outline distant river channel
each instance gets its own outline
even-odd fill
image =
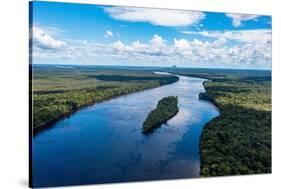
[[[52,127],[39,133],[33,137],[33,179],[34,187],[87,184],[151,180],[185,178],[191,178],[198,177],[200,169],[199,142],[202,129],[207,122],[219,115],[217,108],[212,104],[208,102],[199,100],[199,93],[204,91],[203,83],[204,79],[182,76],[177,76],[181,79],[175,83],[147,90],[126,95],[103,102],[81,109],[69,117],[56,122]],[[149,112],[156,107],[158,101],[163,98],[170,95],[179,96],[179,113],[152,133],[144,135],[141,131],[143,122],[146,118]],[[158,74],[168,74],[164,73],[158,72]]]

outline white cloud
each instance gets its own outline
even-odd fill
[[[114,19],[119,20],[133,22],[147,22],[154,25],[165,26],[189,26],[197,23],[201,20],[205,18],[205,14],[201,12],[197,11],[191,11],[173,10],[157,9],[147,8],[143,8],[121,7],[107,7],[103,9],[107,13]]]
[[[62,48],[66,46],[66,42],[65,42],[61,40],[56,39],[49,34],[41,28],[37,27],[38,26],[33,26],[32,30],[32,34],[33,40],[32,42],[34,46],[39,48],[46,49],[57,49]]]
[[[256,30],[238,30],[218,31],[201,31],[197,32],[191,31],[184,31],[181,33],[192,35],[201,35],[206,37],[217,38],[223,38],[231,40],[235,40],[241,42],[271,42],[272,31],[269,29],[258,29]]]
[[[223,37],[219,37],[218,39],[213,42],[213,46],[214,48],[218,48],[222,46],[226,45],[227,41],[226,38]]]
[[[190,49],[190,46],[187,40],[185,39],[179,39],[181,40],[174,39],[174,46],[179,49],[188,49],[186,48]]]
[[[167,40],[165,40],[160,36],[156,34],[155,34],[151,40],[150,43],[153,45],[151,46],[160,47],[164,45],[165,45],[165,41]]]
[[[118,41],[112,44],[113,49],[117,52],[127,53],[136,54],[136,53],[141,54],[149,55],[154,56],[161,56],[159,55],[165,56],[169,51],[169,49],[166,43],[166,40],[165,40],[160,36],[156,34],[152,37],[152,39],[147,43],[140,43],[139,41],[135,41],[130,44],[131,45],[126,45],[120,41]]]
[[[130,43],[125,43],[120,40],[113,43],[106,44],[94,43],[87,41],[63,40],[55,39],[50,35],[47,37],[42,34],[35,39],[45,46],[52,47],[62,47],[50,50],[47,48],[41,48],[38,42],[33,50],[34,61],[41,62],[44,60],[48,62],[57,62],[66,61],[76,62],[76,61],[94,64],[117,63],[122,63],[126,62],[137,65],[144,63],[153,64],[161,64],[174,65],[207,67],[211,66],[226,67],[231,67],[235,66],[239,68],[246,67],[270,67],[271,63],[271,41],[266,37],[262,37],[262,35],[267,36],[269,31],[256,32],[260,34],[247,33],[247,35],[241,34],[228,34],[227,31],[223,32],[215,32],[205,31],[201,34],[212,38],[215,40],[200,40],[200,38],[189,40],[184,38],[174,39],[170,43],[161,36],[157,34],[153,35],[151,39],[146,42],[141,42],[137,40]],[[238,42],[230,46],[228,39],[237,39]],[[250,37],[252,35],[259,38],[254,40]]]
[[[120,41],[118,40],[117,42],[113,43],[113,47],[117,49],[117,50],[121,50],[120,51],[124,49],[125,45]]]
[[[242,14],[235,14],[229,13],[227,14],[226,15],[226,16],[232,19],[232,24],[234,27],[238,27],[241,26],[243,21],[246,21],[255,19],[259,17],[258,15]]]
[[[112,31],[108,30],[107,29],[104,35],[105,39],[106,38],[114,37],[114,35]]]

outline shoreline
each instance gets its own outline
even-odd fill
[[[206,89],[205,87],[205,83],[208,82],[213,82],[210,80],[206,80],[205,82],[204,80],[202,84],[205,90],[205,92],[203,92],[199,93],[199,100],[207,101],[211,103],[217,107],[220,113],[221,109],[219,105],[215,100],[214,98],[209,96],[210,95]],[[210,119],[209,123],[211,121]]]
[[[173,74],[173,75],[177,77],[177,80],[173,82],[153,87],[146,88],[142,90],[139,90],[132,92],[127,93],[114,96],[110,97],[106,99],[103,99],[99,101],[88,103],[73,110],[67,113],[60,115],[59,117],[49,121],[41,125],[34,128],[33,127],[32,123],[31,121],[32,134],[33,138],[35,136],[42,131],[46,130],[50,128],[57,122],[72,115],[81,110],[88,107],[93,106],[98,103],[100,103],[114,99],[119,97],[128,95],[152,89],[168,85],[178,82],[180,78],[177,76]]]
[[[143,123],[142,133],[146,134],[161,126],[164,122],[165,123],[172,118],[179,112],[178,101],[178,96],[170,96],[162,98],[158,101],[157,106],[155,109],[151,110],[146,119]],[[169,113],[165,113],[168,109]],[[159,114],[161,115],[159,119]],[[161,117],[164,115],[166,117]]]
[[[202,129],[199,142],[200,169],[199,177],[224,176],[238,175],[236,174],[246,175],[262,173],[270,173],[272,168],[268,165],[272,164],[270,160],[265,154],[270,150],[267,137],[270,130],[270,115],[268,110],[257,110],[251,107],[241,106],[245,104],[242,100],[241,104],[237,105],[236,101],[230,101],[229,104],[225,104],[223,100],[219,100],[224,93],[218,93],[224,90],[224,88],[211,88],[212,85],[216,85],[216,82],[208,80],[202,83],[206,91],[199,94],[199,99],[206,101],[208,101],[218,107],[219,115],[213,118],[204,125]],[[261,136],[258,140],[261,149],[258,151],[256,147],[252,147],[257,143],[251,141],[251,136]],[[243,93],[242,92],[242,97],[234,93],[231,93],[232,96],[227,98],[231,98],[236,95],[236,98],[243,99]],[[236,154],[237,145],[241,145],[238,148],[245,153],[242,154]],[[248,124],[247,120],[255,120],[254,123]],[[227,122],[231,120],[230,126],[226,127]],[[259,158],[252,160],[253,155],[255,155]],[[239,85],[235,86],[235,90],[239,90]],[[236,133],[236,137],[233,137],[232,133]],[[217,163],[217,159],[221,159],[221,161]],[[236,139],[240,136],[240,140]],[[257,163],[259,167],[255,167]],[[255,102],[258,104],[261,102]],[[210,158],[211,155],[214,158]]]
[[[221,109],[217,103],[216,103],[214,98],[206,95],[210,95],[209,94],[205,87],[205,83],[208,82],[213,82],[210,80],[206,80],[205,82],[204,80],[202,84],[205,90],[205,92],[203,92],[199,93],[199,100],[201,100],[209,102],[213,104],[213,105],[217,107],[219,114],[219,115],[213,118],[206,123],[205,124],[202,128],[199,140],[199,151],[200,161],[199,174],[199,178],[202,177],[203,177],[201,166],[202,164],[201,165],[202,159],[202,152],[201,148],[202,142],[202,137],[204,132],[204,128],[209,124],[216,119],[218,119],[221,115]]]

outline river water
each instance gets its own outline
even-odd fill
[[[199,148],[199,140],[202,129],[206,123],[219,114],[218,110],[213,104],[198,99],[199,93],[204,91],[202,83],[204,79],[181,76],[178,82],[153,89],[126,95],[85,108],[80,110],[69,117],[61,120],[56,123],[49,129],[41,132],[33,137],[33,183],[35,187],[102,183],[182,178],[191,178],[199,176],[200,163]],[[143,122],[151,110],[155,108],[159,100],[170,95],[175,95],[179,97],[179,113],[152,133],[146,135],[141,132]]]

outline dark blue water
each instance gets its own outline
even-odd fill
[[[51,129],[43,131],[33,138],[33,181],[35,187],[44,186],[53,186],[83,184],[149,180],[161,179],[184,178],[191,178],[199,176],[200,159],[199,154],[199,139],[203,125],[219,114],[215,106],[205,101],[199,101],[198,94],[204,90],[202,83],[203,79],[180,76],[180,80],[175,83],[157,88],[123,96],[82,109],[71,116],[56,123]],[[179,98],[179,113],[165,124],[150,135],[144,135],[141,131],[143,122],[146,118],[149,112],[156,107],[158,100],[169,95],[177,95]]]

